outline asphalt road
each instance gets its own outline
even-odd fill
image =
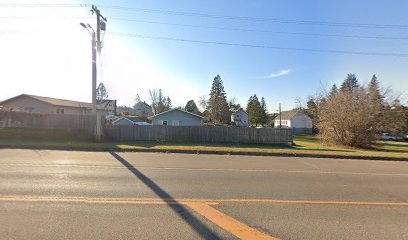
[[[0,151],[0,239],[240,239],[408,239],[408,162],[326,159],[273,157],[233,156],[148,153],[103,153],[62,151],[10,150],[4,149]]]

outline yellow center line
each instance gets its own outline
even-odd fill
[[[56,202],[79,203],[90,203],[113,204],[146,204],[150,205],[161,204],[180,204],[185,205],[191,202],[187,200],[182,200],[180,201],[172,199],[148,198],[97,198],[75,197],[54,197],[32,196],[0,196],[0,201],[6,201],[29,202]],[[206,204],[213,205],[219,204],[217,203],[219,202],[207,201]]]
[[[189,199],[189,201],[194,202],[200,201],[202,202],[213,201],[221,203],[266,203],[289,204],[315,204],[338,205],[366,205],[389,206],[408,206],[408,202],[372,202],[364,201],[360,202],[356,201],[333,201],[311,200],[285,200],[263,199],[203,199],[197,200],[193,199]]]
[[[277,240],[277,238],[272,237],[256,230],[256,229],[252,228],[247,225],[236,220],[215,209],[204,203],[188,203],[187,206],[210,221],[217,225],[226,231],[241,239],[248,240]]]
[[[356,201],[334,201],[312,200],[287,200],[265,199],[204,199],[186,198],[172,199],[150,198],[115,198],[103,197],[59,196],[43,196],[21,195],[0,195],[0,201],[43,201],[66,202],[102,203],[135,204],[179,204],[200,203],[209,204],[232,203],[259,203],[282,204],[310,204],[333,205],[361,205],[384,206],[401,206],[406,207],[408,206],[408,202],[370,202],[364,201],[360,202]]]

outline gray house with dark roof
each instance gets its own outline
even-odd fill
[[[149,118],[152,119],[152,125],[156,125],[177,126],[202,126],[203,124],[203,117],[180,109],[172,109],[165,112],[153,116]]]
[[[289,111],[283,111],[281,112],[281,116],[277,115],[274,121],[274,125],[276,129],[280,127],[285,128],[292,128],[294,133],[312,133],[312,120],[309,116],[302,112],[298,110],[293,110]]]

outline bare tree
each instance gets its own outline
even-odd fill
[[[171,109],[172,108],[172,104],[171,100],[169,96],[164,96],[161,89],[151,89],[149,91],[151,103],[154,113],[154,114],[158,114],[166,111]]]

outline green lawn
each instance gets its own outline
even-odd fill
[[[213,152],[237,154],[283,154],[309,156],[317,155],[322,156],[363,157],[368,158],[372,157],[377,158],[403,158],[408,159],[408,142],[389,142],[379,141],[374,143],[371,149],[361,149],[339,146],[328,146],[321,143],[318,137],[311,135],[299,135],[295,137],[293,146],[279,145],[232,144],[211,144],[189,143],[144,142],[107,142],[97,143],[87,140],[85,135],[70,131],[48,132],[37,134],[32,130],[23,134],[20,130],[13,130],[18,132],[10,135],[11,131],[5,132],[0,129],[0,147],[17,147],[53,149],[66,149],[116,151],[174,151]],[[50,140],[46,137],[52,135]],[[36,136],[40,137],[37,140]]]

